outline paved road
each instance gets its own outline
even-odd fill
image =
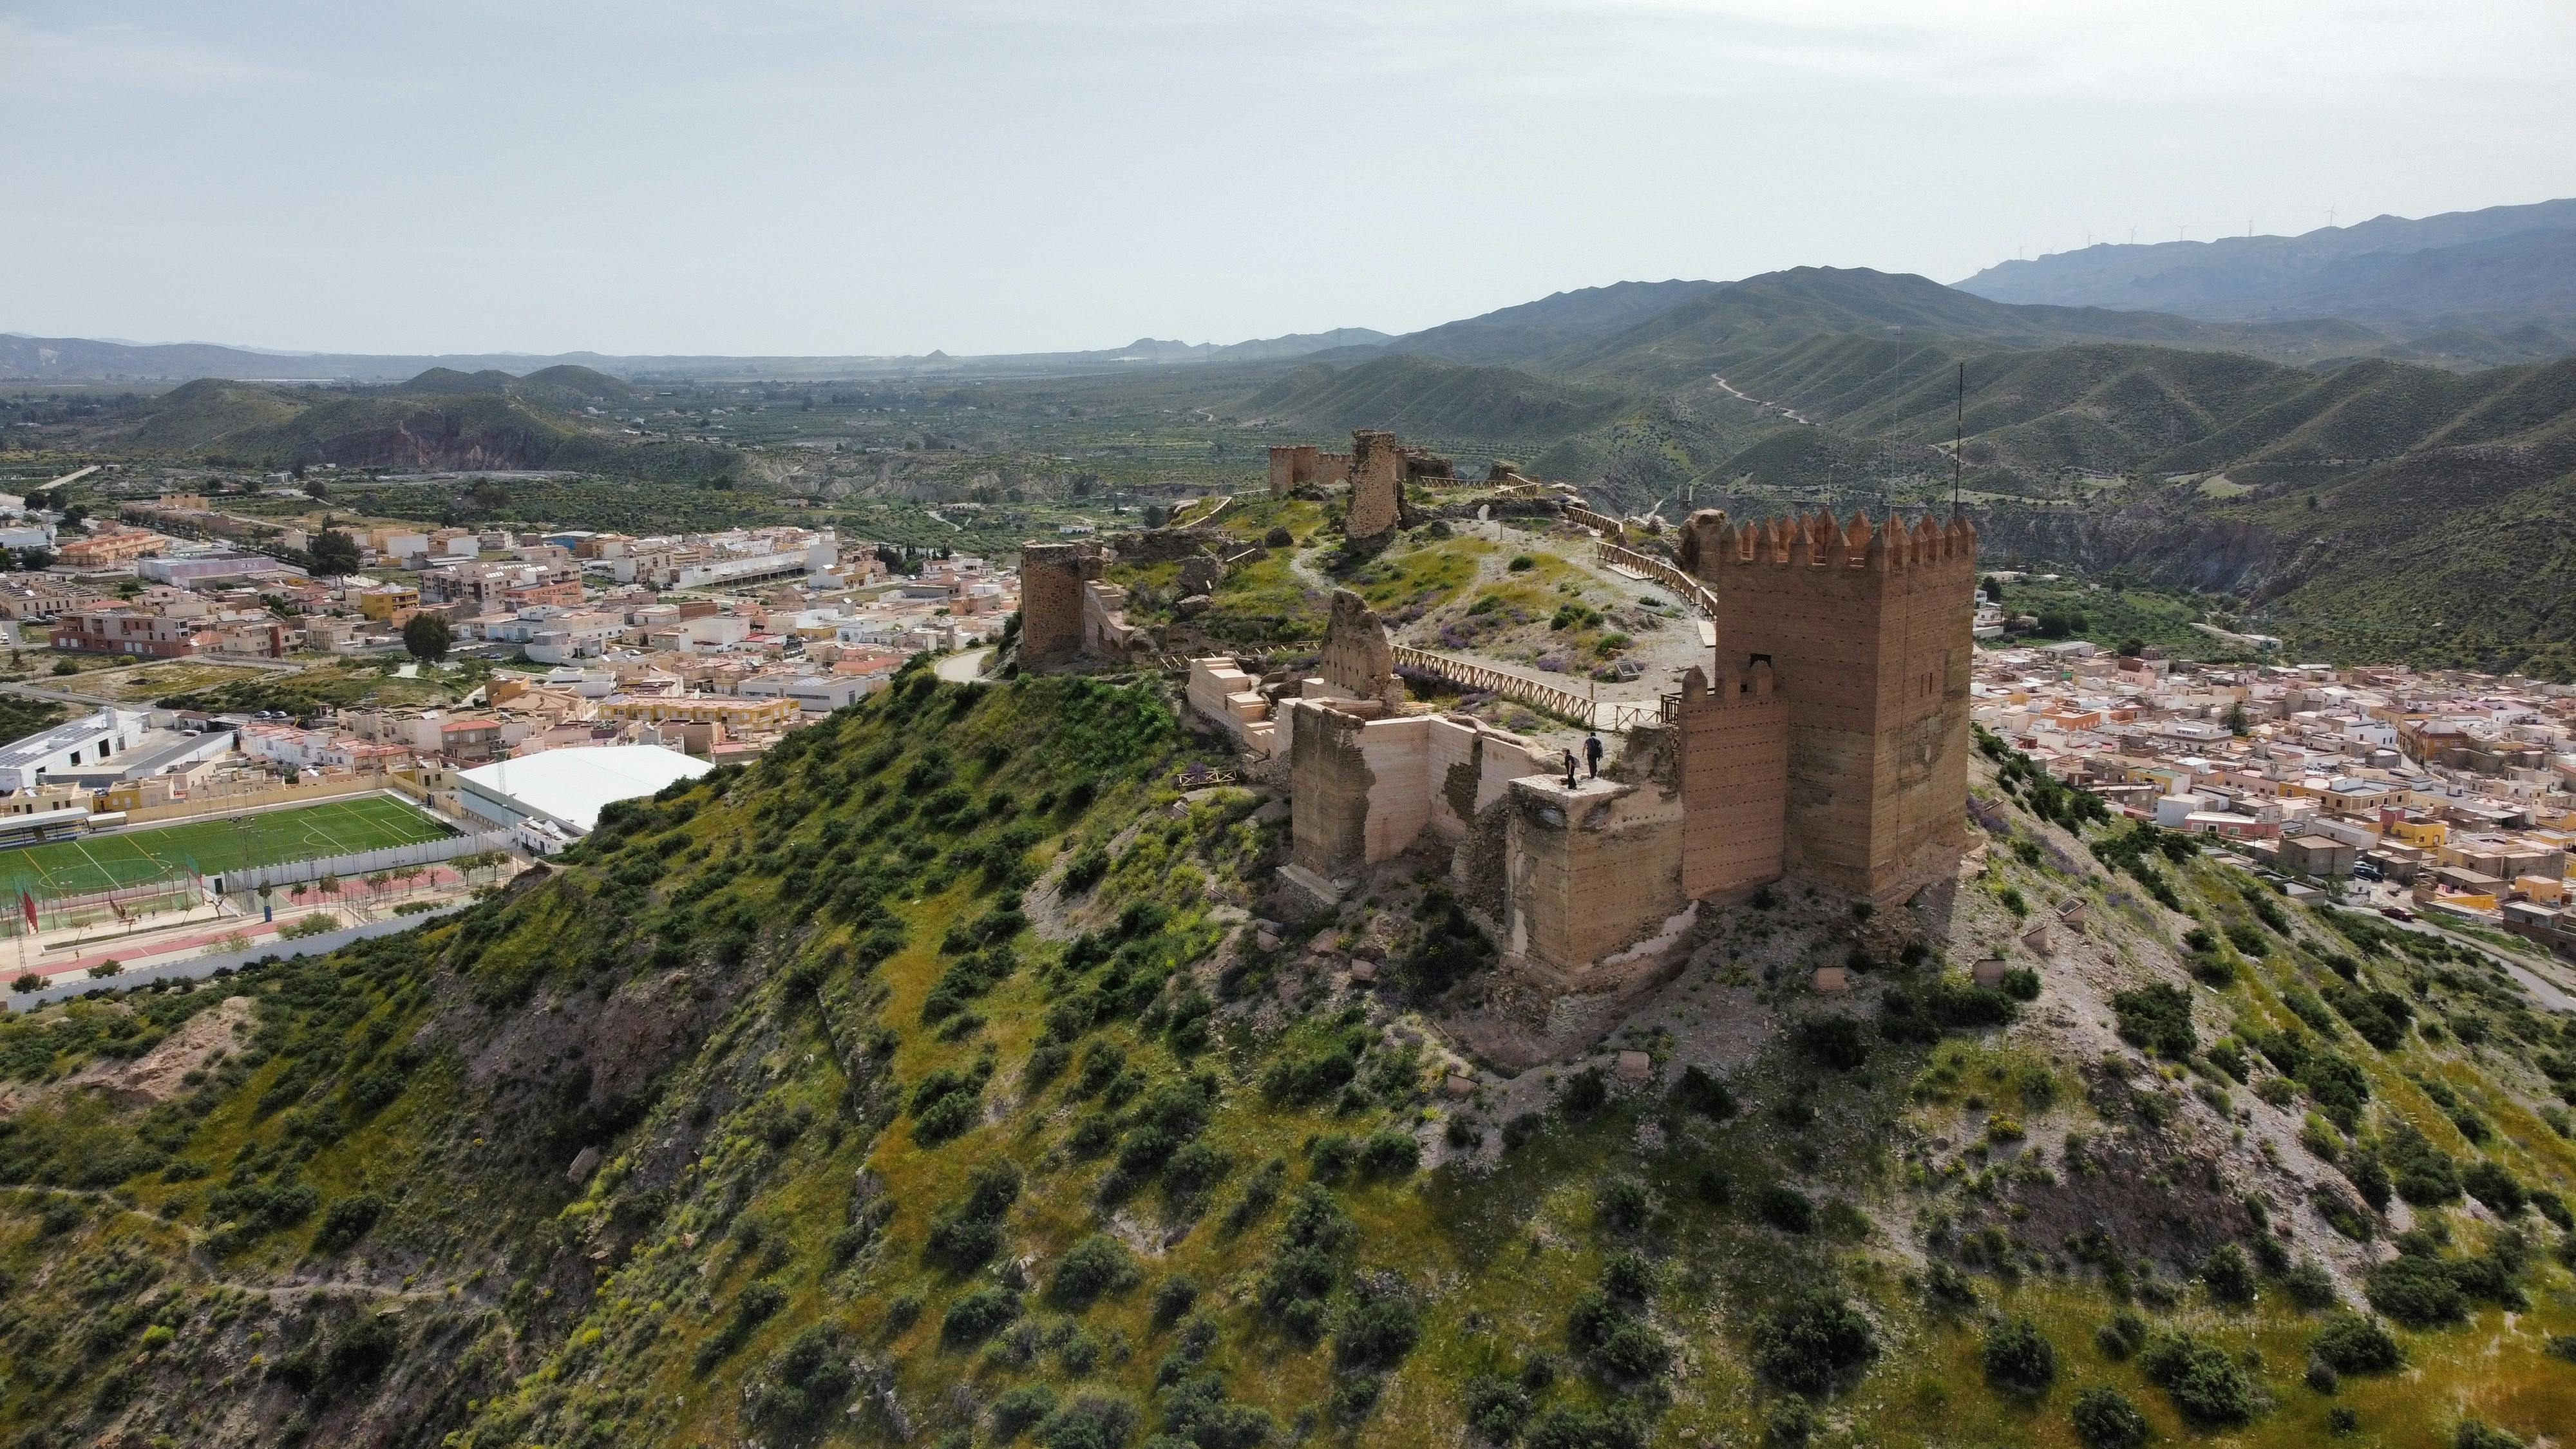
[[[986,647],[966,651],[935,661],[934,672],[943,681],[960,683],[973,682],[982,678],[984,669],[993,649]]]

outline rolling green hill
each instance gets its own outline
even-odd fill
[[[1363,427],[1389,427],[1402,433],[1440,438],[1473,438],[1507,444],[1550,441],[1602,424],[1631,404],[1631,394],[1554,381],[1504,367],[1460,366],[1416,356],[1386,356],[1340,369],[1318,364],[1296,369],[1249,397],[1244,407],[1333,434]]]
[[[1287,923],[1275,948],[1250,924],[1287,842],[1250,791],[1174,788],[1196,751],[1155,688],[1052,678],[942,687],[919,669],[764,757],[619,807],[555,869],[425,930],[197,986],[49,1008],[0,1025],[0,1434],[31,1444],[777,1445],[1230,1449],[1302,1443],[1636,1449],[1699,1443],[2314,1445],[2333,1431],[2429,1449],[2473,1424],[2528,1437],[2576,1418],[2576,1148],[2558,1095],[2576,1092],[2576,1040],[2475,948],[2287,900],[2180,839],[2094,822],[1999,744],[1978,770],[1997,849],[1940,914],[1859,914],[1792,889],[1714,915],[1699,960],[1613,1043],[1645,1054],[1650,1080],[1624,1083],[1590,1052],[1512,1077],[1458,1058],[1441,1028],[1484,990],[1492,951],[1444,892],[1392,871],[1345,914]],[[1971,986],[1963,962],[2070,900],[2093,919],[2002,991]],[[1817,961],[1858,968],[1851,995],[1819,1000],[1800,984]],[[1379,952],[1366,989],[1305,949]]]
[[[223,460],[250,466],[283,467],[296,462],[333,463],[347,468],[507,470],[561,469],[683,480],[725,475],[739,464],[732,449],[693,443],[632,443],[581,417],[582,407],[630,403],[637,394],[623,383],[583,367],[564,365],[519,377],[497,371],[467,374],[437,367],[389,388],[362,390],[286,387],[205,378],[125,406],[91,440],[99,446]]]

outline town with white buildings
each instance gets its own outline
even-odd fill
[[[2568,868],[2576,843],[2576,688],[2512,677],[2388,667],[2212,665],[2167,659],[2155,648],[2127,657],[2082,641],[2030,644],[2001,639],[1981,642],[1973,684],[1973,720],[2067,783],[2093,791],[2126,815],[2225,842],[2295,890],[2321,889],[2404,919],[2420,911],[2502,928],[2576,958],[2576,911],[2569,910]]]

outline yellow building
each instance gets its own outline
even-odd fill
[[[2388,826],[2385,834],[2418,849],[2437,851],[2449,841],[2449,827],[2447,821],[2419,820],[2398,820]]]
[[[420,595],[417,589],[398,584],[362,591],[357,598],[361,616],[368,619],[392,623],[404,622],[419,606]]]
[[[600,701],[597,718],[605,721],[665,724],[714,723],[734,732],[784,728],[802,714],[798,702],[784,697],[757,698],[696,694],[666,696],[613,695]]]

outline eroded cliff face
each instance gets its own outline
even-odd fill
[[[1981,551],[1989,564],[2041,560],[2088,570],[2132,569],[2161,584],[2264,597],[2285,590],[2311,563],[2301,540],[2284,539],[2250,520],[2208,514],[2181,502],[2157,498],[2106,508],[2056,508],[2015,503],[1995,504],[1981,511],[1978,521]]]

